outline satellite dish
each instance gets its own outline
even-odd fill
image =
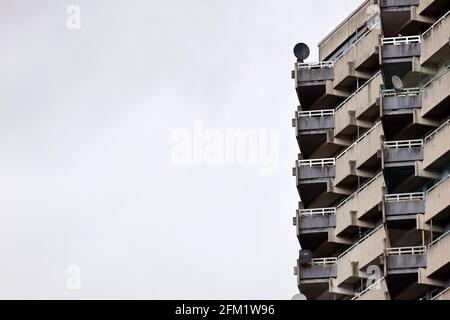
[[[298,294],[294,295],[291,299],[292,301],[297,300],[307,300],[306,296],[302,294]]]
[[[294,54],[300,62],[302,62],[308,58],[310,54],[310,50],[308,46],[306,44],[302,43],[298,43],[294,48]]]
[[[396,90],[401,90],[405,87],[404,86],[402,79],[398,76],[394,75],[392,78],[392,82],[395,89]]]

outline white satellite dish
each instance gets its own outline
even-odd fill
[[[302,294],[297,294],[295,295],[291,298],[292,302],[294,300],[307,300],[306,296]]]
[[[392,78],[392,82],[395,89],[396,90],[402,90],[404,88],[404,84],[402,80],[399,76],[395,75]]]

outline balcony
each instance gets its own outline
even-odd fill
[[[365,1],[363,5],[362,5],[356,10],[348,17],[334,30],[322,40],[319,44],[319,54],[320,60],[324,60],[331,56],[340,49],[346,49],[346,42],[350,39],[362,29],[366,24],[369,17],[368,16],[369,8],[372,3],[369,1]]]
[[[310,264],[301,266],[297,260],[297,267],[294,268],[294,273],[297,277],[298,286],[301,292],[306,296],[308,300],[328,300],[332,298],[328,291],[330,278],[335,278],[337,273],[336,258],[321,258],[317,259],[313,259]]]
[[[345,92],[332,89],[332,81],[334,78],[334,61],[321,61],[323,62],[303,63],[296,63],[293,73],[293,79],[295,79],[296,89],[299,100],[304,110],[323,109],[325,106],[334,105],[349,95]]]
[[[381,171],[377,176],[367,183],[344,201],[338,205],[336,215],[336,236],[352,236],[357,232],[359,228],[374,228],[375,224],[374,220],[377,220],[381,210],[380,205],[383,201],[384,177]]]
[[[329,228],[334,228],[336,225],[336,208],[322,208],[320,209],[302,209],[297,211],[297,220],[298,234],[324,232],[328,232]]]
[[[337,272],[336,285],[341,286],[347,284],[354,284],[362,278],[367,278],[367,274],[365,271],[366,267],[372,264],[377,265],[379,264],[378,260],[385,252],[387,238],[385,229],[383,225],[381,225],[360,240],[338,257],[337,264]]]
[[[448,120],[440,127],[425,138],[424,155],[424,168],[428,170],[439,169],[444,166],[450,162],[450,120]]]
[[[393,75],[398,76],[404,80],[406,86],[413,86],[418,84],[420,79],[420,73],[415,71],[413,64],[414,58],[420,57],[421,53],[421,38],[420,34],[415,36],[397,37],[382,38],[381,43],[381,55],[382,67],[384,75],[386,88],[393,88],[392,79]]]
[[[413,273],[417,273],[419,268],[427,268],[427,247],[423,246],[419,246],[417,247],[412,247],[390,248],[386,249],[386,257],[387,269],[388,275],[400,275]]]
[[[429,28],[422,36],[423,37],[422,44],[422,54],[420,60],[421,65],[429,64],[433,64],[440,65],[446,56],[450,55],[450,48],[449,44],[450,34],[450,10],[447,13]]]
[[[369,30],[348,48],[336,57],[335,64],[335,77],[333,83],[335,89],[343,89],[355,86],[358,78],[367,80],[370,79],[370,71],[378,67],[379,65],[379,38],[381,35],[380,23],[379,22],[372,25]]]
[[[428,250],[428,263],[426,272],[428,277],[432,278],[443,279],[447,279],[450,275],[450,231],[449,231],[430,244]]]
[[[417,11],[417,5],[419,4],[419,0],[382,0],[380,4],[383,24],[384,34],[388,36],[392,36],[400,34],[409,35],[417,34],[418,31],[423,30],[432,24],[434,21],[427,17],[420,16]]]
[[[419,15],[433,16],[437,17],[440,13],[448,10],[450,5],[448,1],[449,0],[420,0],[419,3],[418,10]]]
[[[335,158],[328,158],[324,159],[304,160],[297,161],[296,166],[293,170],[293,175],[296,176],[297,186],[298,191],[304,207],[307,208],[319,208],[331,206],[334,203],[346,195],[351,193],[345,190],[342,190],[333,186],[332,181],[335,176]]]
[[[348,142],[341,139],[334,138],[335,113],[334,109],[329,109],[325,110],[303,111],[296,112],[296,116],[293,120],[293,125],[296,129],[297,140],[301,151],[304,156],[308,158],[320,158],[329,157],[337,152],[337,150],[343,146],[349,146]]]
[[[385,218],[389,226],[399,229],[413,228],[416,224],[417,214],[425,214],[425,193],[421,192],[422,193],[413,193],[393,194],[385,195],[384,201],[385,213]]]
[[[388,289],[385,277],[384,277],[369,286],[366,286],[360,289],[355,296],[350,300],[361,300],[359,301],[369,300],[373,301],[374,300],[390,300],[389,292]]]
[[[424,140],[404,140],[402,141],[397,141],[385,142],[383,151],[384,167],[387,168],[397,167],[414,166],[416,161],[422,161],[424,158]]]
[[[446,66],[448,67],[443,68],[441,72],[427,83],[424,86],[423,92],[422,111],[422,116],[428,118],[440,118],[447,113],[448,106],[450,102],[450,91],[447,89],[450,88],[450,66]],[[450,48],[450,45],[447,46]]]
[[[447,220],[450,216],[450,176],[447,176],[433,187],[427,191],[426,200],[425,217],[425,221],[429,223],[432,220],[438,221],[438,222]]]
[[[382,123],[378,122],[373,128],[368,131],[343,152],[336,157],[336,167],[335,186],[352,186],[357,181],[358,177],[367,178],[373,178],[373,172],[381,170],[381,149],[384,133]]]
[[[357,131],[359,127],[368,129],[372,127],[374,122],[371,120],[379,115],[379,106],[378,108],[381,87],[383,83],[383,78],[381,72],[378,72],[337,107],[335,117],[336,121],[335,126],[335,137],[346,137],[354,135]]]
[[[446,288],[431,299],[431,300],[440,301],[449,301],[450,299],[450,288]]]

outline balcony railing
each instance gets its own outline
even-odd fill
[[[382,45],[404,45],[408,44],[421,43],[422,37],[419,35],[415,36],[395,37],[382,38]]]
[[[447,74],[449,71],[450,73],[450,65],[448,65],[440,72],[430,80],[422,86],[425,88],[429,87],[435,81]]]
[[[450,230],[446,232],[441,236],[429,244],[428,248],[432,248],[433,247],[439,243],[445,238],[449,235],[450,235]]]
[[[306,70],[317,69],[323,69],[328,68],[326,69],[333,68],[334,66],[334,61],[323,61],[321,62],[317,62],[301,63],[297,63],[297,69],[301,70],[308,69]]]
[[[329,258],[320,258],[312,259],[311,262],[312,265],[333,265],[337,263],[337,258],[335,257],[331,257]]]
[[[399,90],[394,89],[390,89],[382,90],[382,96],[385,97],[399,97],[414,96],[418,96],[422,95],[422,89],[419,87],[416,87],[412,88],[406,88]]]
[[[376,22],[369,26],[369,28],[367,32],[365,33],[359,38],[349,47],[336,57],[335,61],[339,60],[340,59],[344,56],[368,35],[373,29],[381,24],[381,18],[380,20],[378,16],[378,19],[376,19]]]
[[[418,200],[420,201],[425,200],[425,194],[426,193],[423,192],[419,193],[413,193],[397,194],[385,195],[385,201],[390,203],[395,202],[413,201]]]
[[[438,133],[443,129],[450,124],[450,119],[449,119],[438,128],[434,131],[425,137],[425,142],[426,142],[434,138],[437,134]]]
[[[430,33],[433,29],[434,31],[434,28],[442,22],[449,16],[450,16],[450,12],[449,10],[446,14],[437,21],[427,30],[422,34],[422,37],[424,37],[428,35],[428,33]]]
[[[336,213],[336,208],[322,208],[320,209],[305,209],[299,210],[299,215],[302,216],[324,216],[335,215]]]
[[[404,148],[423,147],[424,145],[424,141],[422,140],[404,140],[400,141],[385,142],[383,146],[387,149],[397,149]]]
[[[382,278],[378,280],[369,286],[367,286],[367,284],[356,290],[356,295],[350,300],[355,300],[379,285],[385,278],[386,277],[382,277]]]
[[[368,80],[360,87],[347,98],[339,105],[337,106],[336,111],[337,111],[340,109],[350,100],[357,94],[362,90],[374,79],[378,76],[380,75],[381,71],[380,69],[373,77]]]
[[[377,123],[369,130],[363,135],[359,138],[351,145],[345,150],[340,154],[338,155],[336,159],[340,159],[360,142],[372,132],[383,122],[380,121]]]
[[[449,175],[445,177],[444,178],[434,185],[429,189],[427,190],[427,194],[431,192],[437,188],[442,184],[448,180],[449,178],[450,180],[450,175]]]
[[[354,198],[360,193],[374,182],[376,181],[376,179],[380,177],[383,173],[384,172],[379,172],[377,175],[365,184],[359,189],[354,193],[347,198],[338,205],[337,208],[338,209],[342,207]]]
[[[425,255],[427,251],[427,247],[425,246],[419,246],[415,247],[408,247],[390,248],[386,249],[386,255],[389,256],[395,256],[416,255]]]
[[[437,300],[445,294],[450,291],[450,287],[447,288],[443,290],[433,297],[432,296],[431,300]]]
[[[336,161],[335,158],[328,158],[324,159],[320,159],[304,160],[298,160],[298,165],[299,167],[303,167],[324,166],[330,166],[335,165]]]
[[[363,242],[369,238],[382,228],[384,227],[384,224],[382,224],[378,226],[378,227],[371,231],[357,242],[338,256],[338,259],[340,259],[351,251]]]
[[[334,116],[335,114],[335,110],[333,109],[329,109],[325,110],[321,110],[305,111],[299,112],[298,115],[301,118],[310,118],[317,117]]]

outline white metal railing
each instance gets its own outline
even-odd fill
[[[434,131],[425,137],[425,142],[426,142],[432,139],[439,132],[443,129],[450,124],[450,119],[449,119],[438,128]]]
[[[450,291],[450,287],[447,288],[443,290],[435,296],[430,299],[432,300],[437,300],[442,296],[449,291]]]
[[[413,193],[395,194],[385,195],[385,201],[390,203],[393,202],[413,201],[418,200],[420,201],[425,200],[425,195],[424,191],[419,193]]]
[[[336,213],[336,208],[322,208],[320,209],[305,209],[299,210],[299,215],[304,216],[313,216],[320,215],[320,216],[335,215]]]
[[[427,246],[418,246],[416,247],[408,247],[388,248],[386,250],[386,255],[389,256],[395,256],[416,255],[425,255],[427,250]]]
[[[394,89],[388,89],[382,90],[382,96],[385,97],[397,97],[414,96],[418,96],[422,95],[422,89],[419,87],[416,87],[412,88],[405,88],[400,90]]]
[[[380,121],[377,123],[369,130],[363,135],[359,138],[351,145],[336,157],[336,159],[340,159],[360,142],[365,138],[379,126],[380,126],[382,122]]]
[[[436,245],[437,244],[449,235],[450,235],[450,230],[449,230],[446,232],[441,236],[432,242],[430,243],[428,247],[430,248]]]
[[[302,69],[307,69],[309,70],[314,69],[318,69],[333,68],[334,66],[334,61],[324,61],[320,62],[316,62],[302,63],[297,63],[297,67],[299,70]]]
[[[347,53],[364,39],[366,38],[366,37],[373,29],[381,24],[381,20],[380,18],[377,22],[370,26],[367,32],[365,33],[359,38],[350,46],[335,58],[335,62],[336,61],[340,59],[347,54]]]
[[[320,159],[304,160],[298,160],[298,165],[299,167],[310,166],[308,167],[317,166],[328,166],[335,165],[335,158],[328,158],[324,159]]]
[[[369,238],[378,231],[385,225],[383,224],[380,225],[365,236],[362,238],[341,254],[338,256],[338,260],[340,259],[351,251],[356,247]]]
[[[450,179],[450,175],[448,175],[445,177],[437,183],[431,187],[431,188],[427,190],[427,194],[433,191],[437,188],[442,184],[448,180]]]
[[[447,66],[435,76],[422,86],[425,88],[429,87],[435,81],[439,79],[445,75],[449,72],[450,72],[450,65]]]
[[[357,299],[377,286],[386,278],[384,277],[381,278],[369,286],[365,285],[360,288],[356,290],[356,295],[350,300],[355,300]]]
[[[298,113],[299,118],[308,118],[317,117],[334,116],[335,114],[335,110],[333,109],[329,109],[325,110],[320,110],[306,111],[302,111]]]
[[[347,198],[338,205],[337,208],[338,209],[342,207],[355,197],[375,181],[376,181],[378,177],[379,177],[384,173],[381,171],[373,178],[365,184],[354,193]]]
[[[422,39],[421,35],[418,35],[414,36],[408,36],[394,37],[390,37],[382,38],[382,45],[404,45],[408,44],[421,43],[421,39]]]
[[[378,76],[381,74],[381,70],[376,73],[360,87],[347,98],[339,105],[337,106],[336,111],[340,109],[350,100],[357,94],[362,90],[373,80]]]
[[[438,20],[428,29],[422,34],[422,37],[426,36],[430,32],[438,25],[442,22],[450,15],[450,11],[448,11],[445,15]]]
[[[319,258],[313,259],[311,260],[311,264],[316,265],[332,265],[337,263],[337,258],[335,257],[332,257],[328,258]]]
[[[387,149],[399,149],[404,148],[423,147],[424,145],[424,141],[422,140],[403,140],[401,141],[396,141],[384,142],[384,147]]]

